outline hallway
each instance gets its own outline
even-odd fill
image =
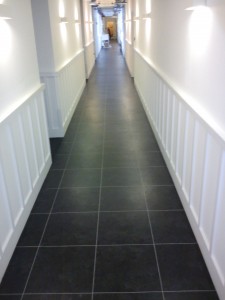
[[[218,299],[209,275],[204,263],[197,244],[155,139],[122,55],[117,44],[113,43],[111,49],[102,49],[78,106],[63,140],[56,139],[51,142],[53,159],[53,164],[39,195],[0,287],[0,299],[18,300],[17,299],[96,300],[214,300]]]

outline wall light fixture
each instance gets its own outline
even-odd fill
[[[134,17],[133,21],[139,21],[141,19],[139,18],[141,17],[137,16],[135,17]]]
[[[193,0],[193,5],[190,7],[188,7],[184,10],[195,10],[199,8],[200,7],[206,7],[207,5],[207,0]]]
[[[64,24],[68,23],[68,18],[66,17],[61,17],[60,19],[60,23],[64,23]]]
[[[143,20],[147,20],[151,18],[151,12],[144,14],[142,18]]]

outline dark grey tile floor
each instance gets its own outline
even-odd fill
[[[17,300],[79,300],[214,300],[218,299],[215,290],[171,179],[135,89],[117,45],[113,44],[112,48],[102,50],[64,139],[51,140],[53,164],[36,202],[2,282],[0,288],[0,299]]]

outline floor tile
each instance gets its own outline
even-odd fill
[[[141,168],[141,171],[143,182],[146,185],[172,185],[173,183],[169,173],[166,167],[150,167],[148,168]]]
[[[123,142],[119,142],[114,140],[106,140],[104,144],[104,149],[105,153],[110,152],[119,152],[119,151],[124,153],[125,154],[126,154],[131,151],[135,151],[135,148],[132,140],[131,139],[128,143],[124,141]]]
[[[76,134],[76,140],[78,141],[83,139],[90,140],[94,139],[95,140],[103,140],[104,133],[103,130],[103,126],[101,126],[100,130],[97,126],[97,129],[96,126],[91,127],[91,124],[88,126],[87,122],[84,127],[81,123],[80,128]]]
[[[138,159],[138,163],[140,167],[144,167],[161,166],[165,166],[165,162],[164,161],[161,153],[157,151],[149,151],[145,152],[139,152]]]
[[[108,140],[114,140],[114,141],[116,140],[129,139],[131,136],[130,132],[128,128],[122,129],[119,127],[118,126],[118,130],[112,130],[111,128],[111,131],[109,127],[108,131],[106,127],[105,134],[105,141]]]
[[[99,123],[97,124],[93,124],[81,123],[79,126],[78,130],[77,128],[76,136],[85,136],[86,138],[94,136],[98,136],[99,139],[99,136],[103,135],[103,124]]]
[[[51,215],[43,238],[42,245],[48,246],[57,245],[55,246],[64,245],[95,245],[96,241],[97,219],[97,213],[78,213],[74,214],[70,213],[64,214],[58,213],[60,214],[53,214]]]
[[[60,187],[62,188],[79,187],[98,187],[100,184],[100,180],[101,170],[99,169],[83,169],[79,168],[81,169],[70,170],[66,170],[63,177],[62,182]]]
[[[219,300],[219,299],[216,292],[179,292],[175,293],[165,293],[165,300]]]
[[[21,294],[20,296],[12,295],[14,296],[6,295],[0,295],[0,300],[20,300],[21,298]]]
[[[127,136],[131,135],[130,129],[128,125],[125,126],[124,124],[123,126],[116,124],[112,124],[114,125],[108,124],[106,122],[105,127],[105,137],[108,138],[118,136]]]
[[[54,212],[71,212],[98,211],[99,199],[99,189],[97,188],[67,188],[65,189],[61,189],[59,190],[54,204],[53,211]]]
[[[61,155],[59,154],[64,155],[68,155],[70,152],[72,148],[73,143],[69,142],[71,143],[67,142],[64,142],[62,138],[62,140],[58,145],[56,149],[55,147],[56,154]]]
[[[136,168],[108,168],[104,169],[103,170],[103,181],[102,185],[105,186],[140,186],[141,184],[141,179],[139,174],[139,170]]]
[[[132,133],[132,138],[135,142],[135,144],[137,147],[141,146],[141,147],[143,146],[148,147],[149,144],[150,148],[149,146],[150,149],[152,144],[157,144],[156,140],[154,136],[154,134],[147,133],[147,134],[140,132],[138,134],[134,133]],[[147,148],[146,152],[151,150]]]
[[[85,134],[76,134],[76,138],[74,143],[73,148],[75,147],[84,146],[94,145],[98,145],[102,146],[103,142],[103,132],[100,132],[100,134],[97,130],[97,133],[91,135],[90,132]],[[86,127],[89,123],[91,127],[94,124],[87,122],[86,122]]]
[[[26,300],[81,300],[91,300],[91,295],[76,294],[76,295],[71,294],[57,295],[58,294],[46,295],[48,294],[43,295],[39,294],[40,295],[25,295],[23,299]]]
[[[145,189],[146,198],[149,210],[168,210],[179,209],[183,209],[182,205],[176,190],[174,186],[146,186]]]
[[[104,114],[102,110],[93,109],[91,110],[85,110],[84,114],[81,116],[80,121],[83,122],[89,122],[89,121],[94,123],[95,122],[104,122]]]
[[[68,155],[56,154],[53,159],[52,166],[51,165],[51,170],[54,170],[65,169],[68,158]]]
[[[101,139],[97,140],[91,139],[93,140],[86,139],[85,141],[83,140],[79,141],[75,141],[75,142],[72,148],[72,152],[75,153],[90,152],[101,152],[103,147],[103,140]]]
[[[40,242],[46,223],[48,216],[47,214],[31,214],[26,224],[18,243],[18,246],[38,246]]]
[[[151,222],[154,238],[155,243],[197,243],[195,238],[188,220],[184,211],[162,211],[158,212],[149,212],[150,216]]]
[[[94,257],[95,247],[61,247],[59,248],[40,248],[31,274],[26,291],[26,293],[82,293],[91,292],[92,288],[93,271],[94,263]]]
[[[73,143],[75,138],[75,133],[74,129],[71,128],[70,130],[68,129],[63,139],[64,143],[65,142]]]
[[[51,138],[50,141],[52,156],[53,158],[55,155],[56,154],[69,154],[71,150],[72,146],[72,143],[64,142],[63,138]]]
[[[39,194],[33,207],[32,212],[33,213],[49,213],[51,209],[52,205],[56,195],[57,191],[56,189],[42,189]]]
[[[56,188],[58,188],[62,178],[63,172],[63,170],[50,170],[45,180],[43,185],[43,189]]]
[[[119,211],[140,210],[144,210],[146,209],[144,192],[143,192],[142,188],[138,187],[116,187],[114,188],[111,187],[107,188],[102,188],[101,195],[101,211]]]
[[[76,153],[70,156],[68,162],[66,166],[67,169],[82,168],[101,168],[102,164],[102,151],[98,152],[86,152]]]
[[[156,291],[160,291],[160,285],[158,272],[155,257],[153,246],[115,246],[113,247],[99,247],[98,246],[95,278],[95,292],[123,292]]]
[[[99,223],[98,240],[99,245],[124,244],[151,244],[152,240],[147,212],[116,212],[114,213],[100,213]]]
[[[115,168],[133,167],[137,167],[137,161],[135,152],[122,153],[118,152],[106,152],[104,156],[103,167],[106,168],[110,168],[117,167]]]
[[[10,261],[9,265],[0,285],[0,294],[10,294],[23,293],[28,276],[37,250],[36,248],[16,248],[13,255],[12,259]]]
[[[165,291],[181,291],[210,290],[214,289],[212,282],[203,259],[200,251],[198,245],[189,245],[158,245],[156,246],[159,265],[160,270],[162,279],[163,287]]]
[[[161,291],[158,293],[133,293],[127,294],[129,293],[121,294],[98,294],[94,295],[94,300],[106,300],[104,299],[111,300],[163,300]]]

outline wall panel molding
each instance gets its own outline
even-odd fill
[[[46,85],[45,94],[45,103],[46,107],[48,124],[49,134],[50,137],[62,137],[64,136],[73,114],[79,101],[83,91],[86,83],[85,80],[84,54],[84,50],[80,50],[76,55],[76,56],[65,65],[56,72],[45,72],[40,74],[42,82]]]
[[[188,99],[182,97],[183,94],[172,85],[142,56],[140,52],[135,51],[135,85],[140,96],[142,103],[154,132],[163,155],[191,225],[196,237],[220,298],[224,300],[225,290],[225,265],[224,261],[225,245],[224,231],[225,225],[224,211],[225,207],[224,201],[225,197],[225,137],[223,133],[209,117],[197,107],[193,107]]]
[[[0,134],[1,138],[0,149],[0,188],[1,192],[0,203],[0,282],[3,276],[21,233],[28,218],[31,210],[43,183],[51,165],[51,155],[47,130],[47,125],[43,93],[43,85],[27,98],[27,101],[23,100],[19,101],[20,104],[5,118],[0,123]]]

